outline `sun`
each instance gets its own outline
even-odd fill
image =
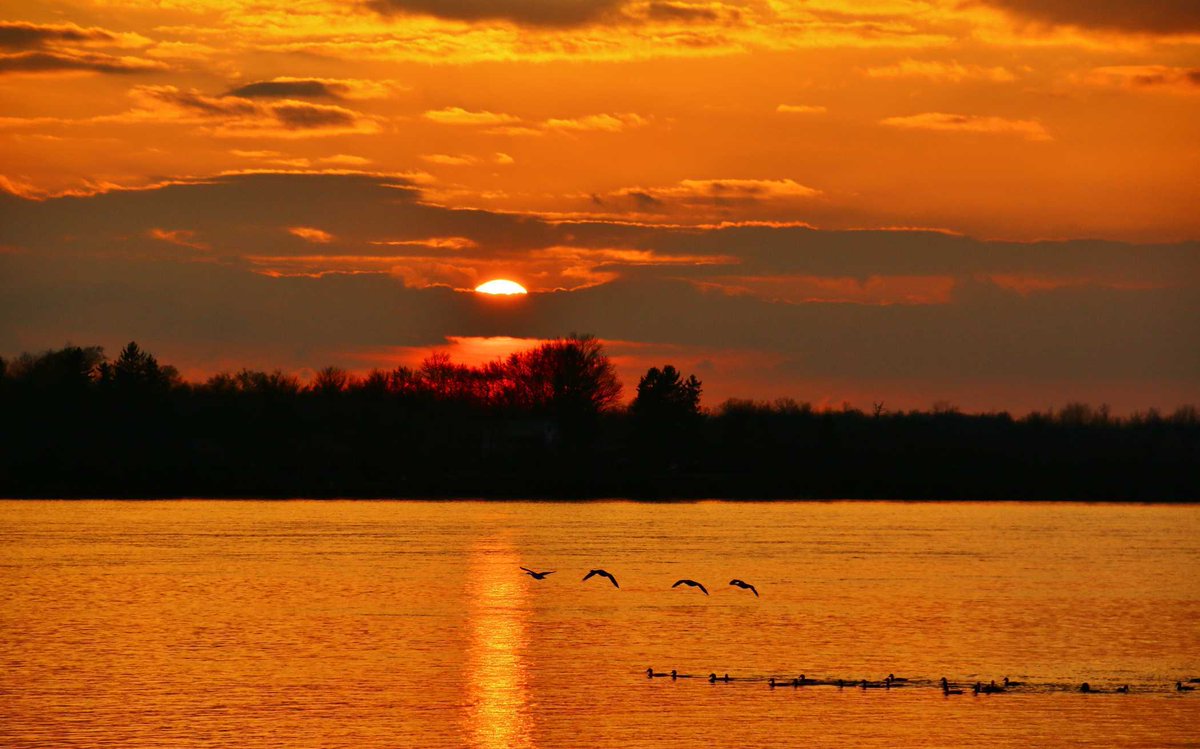
[[[514,281],[503,279],[495,279],[484,283],[476,287],[475,291],[479,293],[494,295],[523,295],[528,293],[524,287]]]

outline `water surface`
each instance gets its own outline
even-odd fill
[[[732,746],[803,742],[820,746],[1198,746],[1200,693],[1176,694],[1173,682],[1200,674],[1200,507],[1049,504],[735,503],[173,502],[0,502],[0,746],[499,747],[647,746],[664,742]],[[878,680],[892,671],[914,685],[888,691],[820,687],[769,690],[767,676]],[[1012,677],[1030,685],[1004,695],[945,697],[927,685],[944,675],[959,683]],[[646,667],[701,676],[729,672],[734,683],[645,678]],[[1073,690],[1084,680],[1106,689],[1128,682],[1133,693],[1083,695]],[[580,577],[597,565],[614,573],[622,587]],[[683,576],[704,582],[712,595],[669,585]],[[521,566],[559,571],[539,583],[520,573]],[[734,576],[757,585],[762,597],[726,585]]]

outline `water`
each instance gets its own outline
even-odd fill
[[[1200,746],[1200,692],[1175,693],[1174,681],[1200,675],[1200,507],[1054,504],[716,503],[184,502],[0,502],[0,745],[7,747],[538,747],[686,745],[739,746],[803,742],[820,746]],[[769,690],[761,677],[881,678],[892,671],[915,685],[888,691],[814,687]],[[943,675],[960,682],[1020,679],[1030,685],[1007,695],[946,697],[927,685]],[[645,668],[700,675],[730,673],[733,683],[645,678]],[[1105,690],[1128,682],[1133,693],[1081,695],[1073,689],[1084,680]],[[610,570],[622,587],[580,577],[594,565]],[[540,583],[520,574],[520,566],[559,571]],[[712,595],[670,584],[683,576],[704,582]],[[736,576],[757,586],[762,598],[726,585]]]

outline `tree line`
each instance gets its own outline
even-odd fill
[[[1006,413],[964,414],[944,403],[928,411],[889,411],[879,402],[868,412],[848,407],[828,411],[787,399],[770,402],[730,400],[709,411],[701,407],[702,382],[668,365],[647,370],[628,406],[622,405],[620,382],[598,339],[571,335],[478,367],[456,363],[439,353],[419,365],[356,375],[329,366],[306,383],[280,371],[240,370],[193,383],[132,342],[111,360],[100,347],[71,346],[0,361],[0,495],[12,497],[512,497],[1012,499],[1171,501],[1200,499],[1200,414],[1190,405],[1165,415],[1152,410],[1122,418],[1081,403],[1017,418]]]

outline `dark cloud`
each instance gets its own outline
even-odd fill
[[[144,86],[136,89],[138,93],[196,114],[215,117],[250,116],[260,112],[258,105],[246,100],[233,97],[215,97],[205,95],[193,90],[189,91],[180,90],[173,86]]]
[[[314,79],[293,79],[284,80],[261,81],[241,86],[230,91],[225,95],[246,98],[311,98],[342,99],[348,89],[345,85]]]
[[[37,24],[25,22],[0,22],[0,48],[9,49],[30,49],[43,47],[59,43],[110,43],[118,40],[115,34],[99,28],[85,28],[72,24]]]
[[[503,21],[532,26],[574,26],[594,22],[612,14],[628,0],[368,0],[367,6],[382,14],[410,14],[429,15],[447,19],[473,22],[482,21]]]
[[[627,192],[627,195],[634,203],[637,210],[644,211],[659,207],[663,205],[663,201],[658,199],[644,191],[635,191]]]
[[[647,16],[654,20],[691,22],[701,21],[710,22],[720,20],[719,14],[711,8],[703,6],[696,6],[674,2],[651,2],[647,8]]]
[[[368,132],[378,128],[374,120],[353,110],[334,105],[310,103],[290,100],[262,103],[236,96],[209,96],[194,90],[183,90],[167,85],[163,86],[141,86],[133,89],[133,94],[149,103],[167,104],[173,110],[209,118],[220,123],[220,132],[236,134],[284,135],[309,131],[319,135],[321,130],[332,132],[350,130]]]
[[[0,74],[77,72],[81,71],[114,74],[127,74],[153,72],[166,70],[167,66],[163,63],[131,57],[120,57],[96,53],[68,53],[45,51],[33,51],[0,56]]]
[[[1200,3],[1195,0],[1154,0],[1147,2],[1131,2],[1127,0],[1089,0],[1082,2],[1078,0],[983,0],[988,4],[1035,21],[1110,30],[1167,34],[1188,34],[1200,31]]]
[[[314,129],[341,126],[349,126],[357,122],[357,115],[353,112],[337,107],[298,103],[279,104],[271,108],[272,114],[288,129]]]
[[[763,352],[777,362],[762,376],[780,384],[778,394],[806,378],[852,383],[909,382],[1005,383],[1037,400],[1054,383],[1090,384],[1089,394],[1117,402],[1134,382],[1148,392],[1164,381],[1191,399],[1200,396],[1200,244],[1142,245],[1095,241],[998,243],[928,232],[829,232],[797,227],[739,226],[708,230],[595,223],[553,224],[535,218],[427,205],[412,182],[376,175],[261,174],[223,177],[153,189],[34,201],[0,193],[0,244],[21,251],[0,254],[0,353],[57,345],[67,340],[117,346],[134,337],[186,367],[241,365],[315,367],[330,363],[361,368],[364,351],[400,346],[429,346],[452,336],[548,337],[584,330],[608,339],[701,351]],[[274,279],[255,272],[254,254],[301,255],[314,249],[286,231],[295,226],[315,227],[338,239],[319,248],[320,255],[436,255],[438,262],[468,266],[506,258],[516,263],[554,248],[639,248],[664,256],[731,255],[739,262],[718,266],[615,264],[616,281],[586,288],[533,295],[517,304],[498,305],[445,288],[413,288],[388,272]],[[955,278],[952,294],[937,304],[782,303],[694,282],[734,272],[785,280],[791,274],[825,278],[945,275]],[[995,282],[996,274],[1117,279],[1117,284],[1052,285],[1029,292]],[[155,226],[203,240],[203,249],[184,253],[147,231]],[[414,241],[432,237],[468,238],[451,249]]]

